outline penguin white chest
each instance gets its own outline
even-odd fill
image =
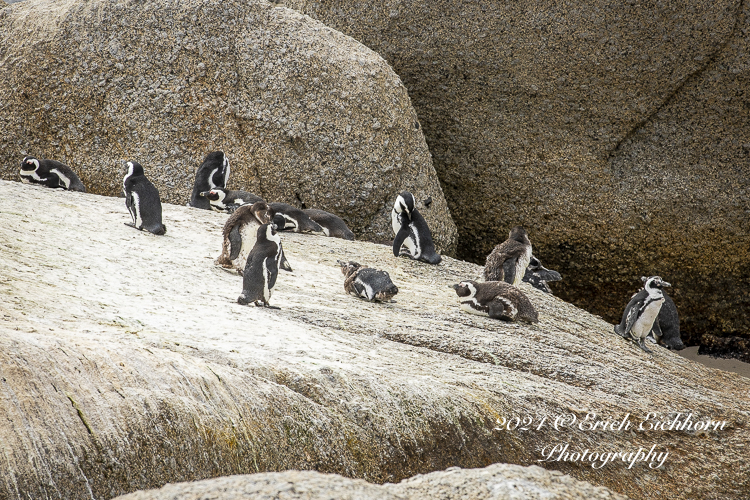
[[[512,285],[518,287],[522,280],[530,261],[532,253],[532,249],[530,245],[524,253],[519,256],[516,262],[516,266],[514,280]]]
[[[643,310],[631,329],[631,335],[636,338],[643,338],[647,336],[651,330],[651,329],[665,300],[662,296],[662,298],[650,301]]]
[[[485,310],[476,309],[480,306],[476,299],[469,300],[460,302],[460,309],[466,312],[473,314],[487,316],[488,312]]]

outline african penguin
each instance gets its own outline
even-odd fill
[[[270,212],[272,216],[281,215],[285,220],[284,230],[286,231],[317,234],[322,235],[326,235],[323,229],[318,223],[314,221],[300,209],[286,203],[274,202],[269,204]]]
[[[665,301],[662,289],[671,285],[658,276],[640,278],[645,282],[644,288],[634,295],[626,306],[620,324],[614,326],[615,333],[627,339],[633,339],[637,341],[640,348],[647,353],[652,352],[646,348],[644,342],[649,333],[654,329],[654,337],[658,342],[661,338],[662,334],[659,328],[659,324],[656,320]]]
[[[491,318],[513,321],[520,320],[531,323],[538,323],[538,314],[529,300],[521,290],[503,281],[490,281],[482,283],[467,280],[452,286],[459,297],[460,308],[472,314],[487,315]]]
[[[127,162],[128,171],[123,180],[123,192],[125,196],[126,205],[134,222],[125,224],[140,230],[145,229],[156,235],[164,235],[167,227],[162,224],[162,207],[158,190],[145,176],[142,166],[136,162]]]
[[[245,191],[237,190],[228,190],[218,187],[202,192],[199,195],[209,200],[210,208],[215,211],[231,214],[240,206],[254,203],[264,201],[261,197]]]
[[[523,276],[523,281],[527,282],[534,287],[547,293],[551,294],[552,292],[547,282],[552,281],[557,281],[561,280],[561,275],[556,271],[550,270],[544,267],[538,259],[533,254]]]
[[[413,259],[432,264],[439,264],[443,258],[436,252],[429,228],[425,220],[416,208],[414,196],[409,191],[404,191],[396,199],[391,215],[392,226],[395,236],[392,246],[394,256],[406,255]]]
[[[388,301],[399,292],[395,284],[391,281],[389,274],[386,272],[363,266],[358,263],[351,261],[347,263],[341,261],[337,261],[341,268],[342,274],[345,274],[344,290],[351,295],[371,301]]]
[[[281,243],[281,239],[276,230],[276,224],[269,223],[258,226],[256,242],[248,256],[243,275],[243,289],[237,301],[243,306],[252,302],[257,306],[262,306],[275,309],[280,309],[269,304],[273,288],[276,282],[280,263],[285,259]]]
[[[484,277],[486,281],[504,281],[514,286],[518,286],[522,280],[530,261],[532,253],[532,246],[527,233],[524,228],[519,225],[511,229],[507,240],[497,245],[487,257],[484,272]]]
[[[52,188],[60,188],[73,191],[86,192],[86,188],[79,178],[70,167],[60,162],[54,160],[44,159],[40,160],[31,156],[26,156],[21,162],[19,174],[23,183],[27,183],[40,184]]]
[[[236,269],[239,274],[243,273],[248,255],[256,239],[258,227],[262,224],[271,223],[271,218],[268,212],[268,207],[265,202],[260,201],[250,205],[242,205],[228,218],[223,227],[223,235],[222,252],[215,263],[225,268]]]
[[[320,225],[326,236],[340,238],[351,241],[355,239],[354,233],[349,229],[344,221],[334,214],[318,209],[304,209],[303,212],[312,220]]]
[[[202,193],[218,187],[226,190],[226,186],[230,172],[229,162],[225,154],[221,151],[216,151],[208,154],[196,172],[194,187],[188,206],[210,210],[211,205],[208,199],[199,195]]]
[[[680,336],[679,317],[676,306],[672,298],[662,291],[665,301],[660,310],[657,319],[658,327],[661,332],[661,339],[656,339],[657,333],[653,327],[651,333],[657,342],[669,349],[674,350],[681,350],[685,348]]]

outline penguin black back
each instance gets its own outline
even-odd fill
[[[303,212],[312,220],[321,226],[322,229],[326,236],[340,238],[351,241],[355,239],[354,233],[351,231],[343,220],[334,214],[318,209],[304,209]]]
[[[416,208],[414,197],[410,192],[404,191],[396,199],[391,215],[392,226],[395,236],[392,246],[394,256],[406,255],[413,259],[432,264],[439,264],[443,258],[436,252],[429,228],[425,220]]]
[[[162,209],[158,189],[146,178],[142,166],[136,162],[127,162],[128,171],[123,180],[123,190],[127,207],[133,220],[132,224],[126,224],[141,230],[145,229],[156,235],[162,235],[166,233],[166,227],[162,222]]]
[[[352,261],[347,262],[337,261],[341,268],[342,273],[345,277],[344,288],[346,292],[357,297],[365,299],[369,301],[388,301],[398,293],[398,288],[391,280],[387,272],[363,266],[356,262]]]
[[[188,205],[193,207],[210,210],[211,206],[210,201],[200,194],[215,188],[226,189],[226,185],[230,174],[230,167],[228,159],[222,151],[215,151],[207,155],[197,171],[194,184],[194,188]]]
[[[27,156],[21,162],[19,174],[23,182],[43,185],[52,188],[60,188],[73,191],[86,192],[86,188],[80,179],[70,167],[58,161],[45,159],[40,160],[32,156]]]

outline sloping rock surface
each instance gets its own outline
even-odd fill
[[[472,468],[498,463],[543,466],[635,498],[739,498],[750,489],[750,379],[701,366],[655,346],[651,356],[612,333],[612,325],[556,298],[521,285],[540,314],[538,325],[507,323],[460,312],[451,283],[480,276],[479,266],[447,258],[438,267],[393,257],[388,246],[307,235],[283,234],[283,246],[294,273],[281,273],[271,301],[280,311],[237,305],[242,279],[215,266],[225,214],[164,204],[165,236],[155,236],[129,228],[124,200],[0,181],[0,443],[0,498],[109,498],[137,490],[225,475],[288,470],[317,470],[382,484],[453,466]],[[391,304],[368,303],[345,294],[337,260],[352,259],[389,272],[400,291]],[[577,453],[636,453],[639,448],[669,453],[662,465],[618,460],[596,469],[589,460],[557,459],[550,449],[566,445]],[[691,421],[726,421],[723,429],[641,430],[640,425],[690,415]],[[580,425],[592,411],[598,422],[632,422],[626,430]]]
[[[228,155],[232,171],[228,187],[252,192],[269,201],[287,202],[302,208],[319,208],[340,215],[358,236],[379,241],[393,237],[387,217],[399,192],[412,190],[432,230],[438,249],[453,255],[457,233],[435,173],[421,127],[406,90],[397,75],[379,55],[350,38],[292,10],[262,1],[187,0],[62,1],[31,0],[0,10],[0,177],[18,181],[18,164],[26,154],[63,161],[77,172],[90,192],[118,196],[128,160],[139,161],[165,201],[185,205],[192,191],[195,172],[207,153],[220,149]],[[431,197],[429,208],[420,202]]]
[[[460,233],[458,256],[480,263],[517,223],[528,229],[537,257],[563,274],[564,282],[553,285],[557,293],[614,323],[643,275],[659,274],[675,285],[672,295],[681,313],[683,336],[690,345],[715,343],[715,336],[737,337],[733,344],[714,351],[750,361],[750,315],[736,312],[750,310],[750,155],[750,2],[738,0],[657,2],[587,0],[583,2],[536,1],[470,2],[455,0],[356,2],[337,0],[286,0],[282,1],[359,40],[385,57],[405,83],[422,122],[437,172]]]
[[[572,478],[555,471],[548,471],[537,466],[526,467],[504,464],[496,464],[486,468],[466,470],[454,467],[447,471],[416,476],[400,483],[381,486],[373,485],[361,480],[348,479],[337,475],[295,471],[226,477],[191,483],[170,484],[158,490],[142,491],[120,497],[117,500],[194,500],[210,498],[214,500],[232,500],[266,498],[274,498],[314,500],[370,500],[391,500],[414,499],[435,500],[468,499],[477,500],[505,498],[516,500],[533,500],[549,498],[592,500],[606,499],[619,500],[626,497]]]

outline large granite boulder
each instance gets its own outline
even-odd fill
[[[737,313],[750,307],[750,123],[747,119],[750,100],[750,5],[738,0],[662,2],[606,2],[590,0],[573,4],[550,1],[467,2],[463,1],[359,2],[336,0],[286,0],[282,1],[351,36],[380,53],[404,80],[423,126],[437,172],[460,233],[458,256],[480,263],[517,223],[528,229],[537,257],[562,273],[565,281],[553,285],[559,295],[615,322],[643,275],[659,274],[675,285],[673,296],[681,314],[683,336],[690,345],[711,343],[719,336],[737,337],[734,349],[730,340],[722,351],[745,352],[744,360],[750,361],[750,315]]]
[[[536,466],[526,467],[504,464],[496,464],[486,468],[466,470],[454,467],[446,471],[416,476],[397,484],[373,485],[361,480],[348,479],[334,474],[324,474],[308,471],[295,471],[233,476],[190,483],[169,484],[158,490],[141,491],[120,497],[116,500],[230,500],[283,498],[287,500],[436,500],[480,500],[501,499],[524,500],[558,498],[588,500],[627,500],[625,496],[614,493],[606,488],[593,486],[555,471],[548,471]]]
[[[139,161],[166,201],[185,205],[192,190],[195,172],[208,151],[225,150],[233,170],[228,187],[251,191],[270,201],[284,201],[302,208],[319,208],[339,214],[360,238],[382,240],[393,237],[387,216],[398,194],[408,188],[420,202],[431,197],[432,203],[421,208],[441,252],[454,253],[456,233],[416,115],[402,81],[381,57],[358,42],[295,11],[259,0],[239,1],[207,0],[174,1],[67,1],[31,0],[0,10],[0,177],[17,181],[19,161],[27,154],[60,160],[72,166],[93,194],[119,195],[125,170],[122,160]]]
[[[539,323],[529,326],[460,313],[452,283],[480,277],[481,267],[447,257],[437,267],[393,256],[388,246],[301,234],[282,234],[284,250],[294,272],[280,274],[271,302],[280,311],[237,305],[242,278],[214,266],[226,215],[165,203],[163,212],[168,234],[158,237],[124,225],[131,219],[121,199],[0,181],[0,422],[0,498],[109,498],[136,490],[224,475],[312,469],[383,484],[450,467],[479,468],[498,462],[542,466],[635,498],[738,498],[750,489],[750,379],[704,367],[654,345],[652,356],[613,333],[611,324],[525,284],[521,286],[539,313]],[[355,260],[389,272],[399,291],[394,303],[369,303],[345,294],[338,260]],[[666,460],[625,462],[621,457],[601,468],[591,454],[637,453],[658,452]],[[591,412],[599,423],[629,421],[630,428],[592,428]],[[654,430],[649,425],[676,419],[686,427]],[[721,424],[703,429],[708,419]],[[589,458],[575,459],[586,448]]]

